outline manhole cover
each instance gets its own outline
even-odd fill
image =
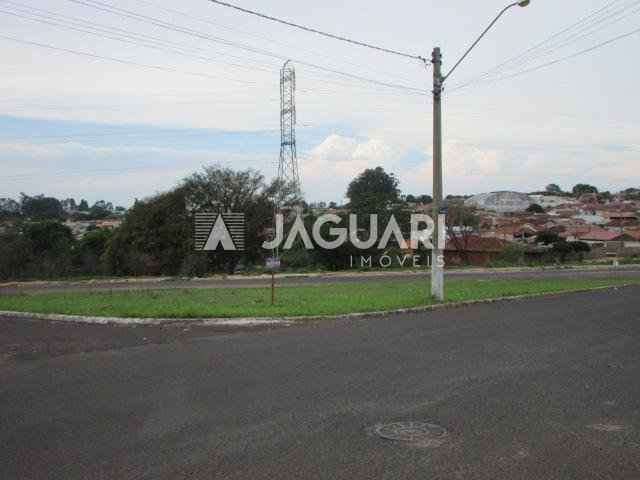
[[[442,427],[431,423],[423,422],[396,422],[398,423],[382,424],[374,427],[374,432],[382,438],[388,440],[394,441],[434,447],[441,446],[448,434],[446,430]]]

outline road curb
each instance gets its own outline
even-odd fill
[[[13,281],[0,283],[0,289],[40,287],[89,287],[97,285],[131,286],[146,285],[166,285],[182,281],[196,284],[211,281],[220,281],[232,279],[237,282],[263,280],[269,280],[271,276],[264,274],[255,275],[216,275],[209,277],[146,277],[138,278],[134,277],[80,280],[55,280]],[[604,273],[634,271],[640,269],[640,264],[614,266],[593,265],[558,267],[554,266],[530,267],[478,268],[466,268],[446,270],[447,274],[464,275],[485,274],[490,275],[528,273],[539,273],[600,272]],[[329,279],[350,278],[365,278],[413,276],[418,277],[430,274],[430,270],[391,270],[387,271],[355,272],[350,271],[342,272],[276,273],[276,280],[307,278],[325,278]]]
[[[408,314],[459,308],[476,305],[532,299],[544,297],[556,297],[570,294],[609,290],[615,290],[637,286],[639,284],[632,283],[612,286],[606,286],[545,293],[509,296],[485,299],[443,303],[424,306],[384,311],[363,312],[333,315],[320,315],[281,317],[192,318],[146,318],[104,317],[58,314],[47,314],[34,312],[0,311],[0,318],[17,317],[40,320],[90,324],[133,326],[158,325],[179,325],[183,324],[209,326],[234,327],[283,326],[290,326],[305,322],[325,320],[343,320],[369,318],[374,318],[383,316]]]

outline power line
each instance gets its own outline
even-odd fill
[[[0,10],[0,14],[9,15],[28,20],[54,26],[95,36],[100,38],[112,40],[174,54],[207,62],[215,61],[232,67],[251,70],[255,69],[267,72],[272,72],[273,68],[268,68],[256,66],[248,67],[250,66],[221,61],[217,58],[191,54],[180,45],[150,36],[137,34],[131,34],[122,29],[114,28],[90,22],[72,20],[73,23],[67,24],[50,15],[48,16],[27,11],[27,15],[21,13],[25,10],[19,10],[15,12]],[[120,30],[126,33],[119,33]]]
[[[487,81],[490,83],[494,83],[508,79],[514,78],[552,66],[562,62],[570,60],[580,56],[594,51],[603,47],[634,35],[640,33],[640,28],[615,37],[578,52],[546,63],[511,74],[506,75]]]
[[[153,0],[134,0],[138,3],[151,7],[156,11],[160,10],[168,13],[172,15],[177,15],[189,19],[193,21],[250,37],[258,40],[262,42],[272,43],[281,47],[290,48],[305,52],[311,55],[315,58],[321,58],[332,61],[339,57],[335,55],[328,56],[325,52],[307,48],[301,49],[300,45],[293,45],[276,39],[271,36],[264,35],[254,32],[250,32],[218,22],[213,21],[211,18],[192,15],[186,12],[176,9],[167,7]],[[397,74],[373,68],[371,64],[367,64],[359,63],[350,57],[340,57],[345,64],[355,68],[359,68],[374,74],[378,74],[386,76],[395,81],[410,83],[413,81],[403,77],[397,76]]]
[[[305,26],[245,8],[218,0],[209,0],[210,2],[261,18],[312,33],[336,40],[386,53],[408,58],[420,60],[427,64],[426,58],[422,56],[407,53],[379,46],[338,35],[333,34],[313,28]]]
[[[611,11],[621,0],[614,0],[597,10],[557,32],[519,54],[504,61],[481,74],[453,87],[449,92],[460,90],[494,75],[498,75],[506,71],[515,69],[531,63],[537,59],[548,55],[570,44],[587,38],[606,26],[626,18],[624,16],[597,28],[591,28],[611,18],[616,16],[637,5],[638,1],[631,2],[613,13]],[[577,37],[583,31],[588,32]],[[630,15],[638,12],[634,11]]]
[[[426,95],[426,90],[406,85],[395,83],[382,81],[359,75],[327,67],[295,58],[292,58],[261,49],[248,45],[235,42],[219,37],[209,35],[190,28],[184,27],[167,22],[145,15],[130,11],[96,0],[68,0],[66,1],[82,5],[102,11],[143,22],[149,23],[153,25],[190,36],[216,43],[220,43],[231,47],[274,58],[284,61],[290,59],[301,65],[330,73],[350,79],[368,83],[378,86]]]
[[[578,29],[565,38],[561,38],[556,42],[540,50],[529,55],[514,63],[509,67],[501,69],[502,70],[515,70],[532,63],[541,58],[547,57],[555,52],[573,44],[589,38],[605,28],[626,19],[638,13],[640,9],[635,9],[627,13],[626,12],[631,9],[640,5],[640,0],[637,0],[616,11],[596,19]],[[500,72],[500,69],[493,69],[492,74]],[[484,74],[485,77],[490,75]]]
[[[187,75],[219,80],[220,79],[235,81],[244,84],[255,85],[255,83],[231,78],[227,78],[199,72],[183,71],[174,68],[157,65],[142,64],[137,62],[108,56],[104,56],[88,52],[58,47],[53,45],[30,41],[6,35],[0,34],[0,38],[23,44],[62,52],[95,59],[110,61],[118,63],[147,69],[156,70],[172,73],[178,73]]]
[[[29,10],[19,10],[12,12],[0,10],[0,13],[50,25],[99,37],[171,53],[207,62],[217,62],[237,68],[246,69],[252,71],[258,70],[270,73],[275,73],[275,66],[263,62],[259,64],[272,68],[267,68],[259,66],[250,66],[221,61],[216,58],[188,53],[192,51],[198,52],[204,50],[200,48],[190,50],[177,43],[168,41],[155,37],[139,33],[133,34],[126,30],[83,20],[76,17],[71,17],[40,9],[26,6]],[[333,80],[322,79],[323,83],[330,83],[349,88],[356,88],[355,85],[340,83]],[[244,58],[220,52],[215,52],[221,55],[244,60]],[[10,1],[8,3],[21,7],[25,5]],[[24,12],[29,15],[34,15],[35,18],[20,14]],[[332,92],[313,92],[323,94],[329,94]],[[70,21],[71,25],[65,24],[64,20]]]

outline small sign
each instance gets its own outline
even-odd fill
[[[277,271],[281,268],[281,263],[280,258],[276,257],[268,257],[266,260],[266,269],[270,271]]]

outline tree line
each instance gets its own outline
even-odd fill
[[[278,209],[289,213],[286,229],[293,220],[293,210],[302,206],[305,210],[304,220],[310,229],[319,212],[314,213],[289,185],[283,185],[276,181],[267,182],[261,173],[252,169],[241,171],[211,165],[184,179],[174,189],[137,202],[124,214],[122,225],[115,230],[95,229],[77,240],[60,220],[67,218],[62,201],[40,195],[35,197],[23,195],[21,201],[14,204],[4,201],[2,210],[15,221],[6,224],[0,234],[0,279],[53,278],[83,275],[176,275],[192,276],[252,269],[261,265],[271,253],[262,249],[262,244],[272,234],[274,214]],[[405,206],[417,197],[401,195],[396,177],[380,168],[365,171],[350,183],[347,193],[349,211],[356,213],[378,213],[381,227],[392,214],[398,218],[404,229],[408,229],[410,219]],[[194,214],[199,211],[244,212],[246,219],[246,249],[243,253],[213,252],[196,252],[194,246]],[[348,245],[340,249],[328,251],[318,248],[310,251],[295,243],[294,248],[282,254],[283,262],[291,268],[346,268],[350,254],[367,254]],[[418,196],[419,201],[430,201],[430,196]],[[110,212],[116,209],[97,204]],[[329,225],[325,225],[325,234],[328,238]],[[84,202],[76,206],[85,210]],[[335,203],[328,207],[339,208]],[[344,210],[341,214],[347,220]]]
[[[43,195],[30,196],[22,192],[19,200],[8,198],[0,198],[0,220],[18,219],[39,220],[97,220],[120,216],[126,214],[126,209],[121,206],[114,206],[111,202],[100,200],[91,205],[84,198],[77,202],[74,198],[60,199]]]
[[[346,192],[348,202],[342,210],[336,203],[307,205],[290,186],[273,181],[267,182],[261,173],[252,169],[240,171],[210,165],[180,181],[173,189],[136,202],[128,211],[101,200],[90,207],[86,201],[58,200],[51,197],[22,195],[20,201],[0,199],[0,245],[0,279],[58,278],[85,275],[131,276],[146,275],[167,275],[200,276],[218,272],[232,272],[259,268],[272,253],[263,250],[262,245],[273,233],[275,211],[289,212],[285,229],[291,226],[295,209],[304,208],[303,218],[308,230],[325,207],[332,209],[342,218],[342,225],[348,224],[348,213],[360,214],[358,228],[364,238],[368,238],[369,214],[378,214],[378,232],[382,231],[393,214],[406,238],[410,231],[410,215],[416,203],[430,203],[429,195],[402,195],[397,178],[380,167],[366,170],[351,181]],[[195,251],[194,216],[197,211],[244,212],[246,219],[246,250],[241,253]],[[374,262],[382,255],[398,255],[402,253],[397,245],[391,245],[384,253],[372,247],[369,251],[358,250],[349,242],[335,250],[326,250],[317,245],[310,251],[299,241],[292,249],[281,253],[283,264],[289,268],[345,269],[350,267],[350,258],[354,256],[371,256]],[[464,196],[448,196],[448,231],[451,238],[477,232],[479,220],[474,210],[464,206]],[[93,229],[78,240],[61,220],[77,218],[103,218],[122,214],[122,225],[115,230]],[[573,193],[596,193],[595,187],[577,185]],[[554,242],[562,259],[569,254],[564,243]],[[546,188],[548,194],[564,193],[556,184]],[[328,239],[330,224],[325,224],[321,233]],[[630,189],[626,194],[637,195],[636,189]],[[428,252],[417,251],[425,260]]]

